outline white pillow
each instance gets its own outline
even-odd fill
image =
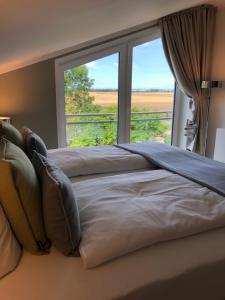
[[[15,269],[20,259],[22,251],[20,246],[15,237],[12,231],[8,222],[1,206],[0,207],[0,278],[4,276]]]

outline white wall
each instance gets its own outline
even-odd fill
[[[225,86],[221,89],[213,89],[212,92],[209,121],[208,137],[207,146],[207,156],[213,158],[214,149],[216,133],[216,128],[225,128]],[[225,81],[225,7],[223,7],[218,9],[215,35],[214,50],[213,55],[212,76],[212,80],[221,80]],[[225,148],[224,151],[225,154]]]

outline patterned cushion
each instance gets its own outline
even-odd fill
[[[65,255],[78,255],[77,247],[78,247],[80,239],[80,224],[79,215],[70,180],[68,178],[54,163],[38,153],[34,151],[33,163],[39,176],[42,187],[43,212],[47,235],[57,249]]]
[[[50,247],[45,233],[42,212],[41,194],[38,180],[34,169],[30,161],[25,154],[20,148],[3,138],[0,142],[0,201],[15,234],[17,238],[26,249],[31,252],[37,254],[44,252]]]

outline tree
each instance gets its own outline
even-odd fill
[[[80,65],[82,66],[75,67],[64,72],[64,82],[65,102],[65,106],[66,114],[84,113],[93,112],[100,112],[100,106],[94,104],[94,98],[89,92],[94,83],[94,80],[88,77],[88,68],[84,65]]]

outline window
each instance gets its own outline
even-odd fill
[[[130,134],[130,141],[131,143],[153,140],[169,144],[171,144],[173,111],[174,87],[174,80],[166,60],[163,50],[161,39],[158,38],[151,41],[145,42],[132,47],[132,77],[131,100],[131,111]]]
[[[167,64],[158,30],[149,29],[132,35],[85,50],[76,53],[56,60],[57,115],[58,119],[58,128],[59,146],[83,146],[106,145],[125,142],[139,142],[153,140],[171,144],[173,116],[174,80]]]
[[[119,52],[89,62],[64,71],[64,95],[65,107],[66,129],[66,135],[67,145],[72,146],[84,146],[105,145],[117,143],[118,121],[118,80]]]

